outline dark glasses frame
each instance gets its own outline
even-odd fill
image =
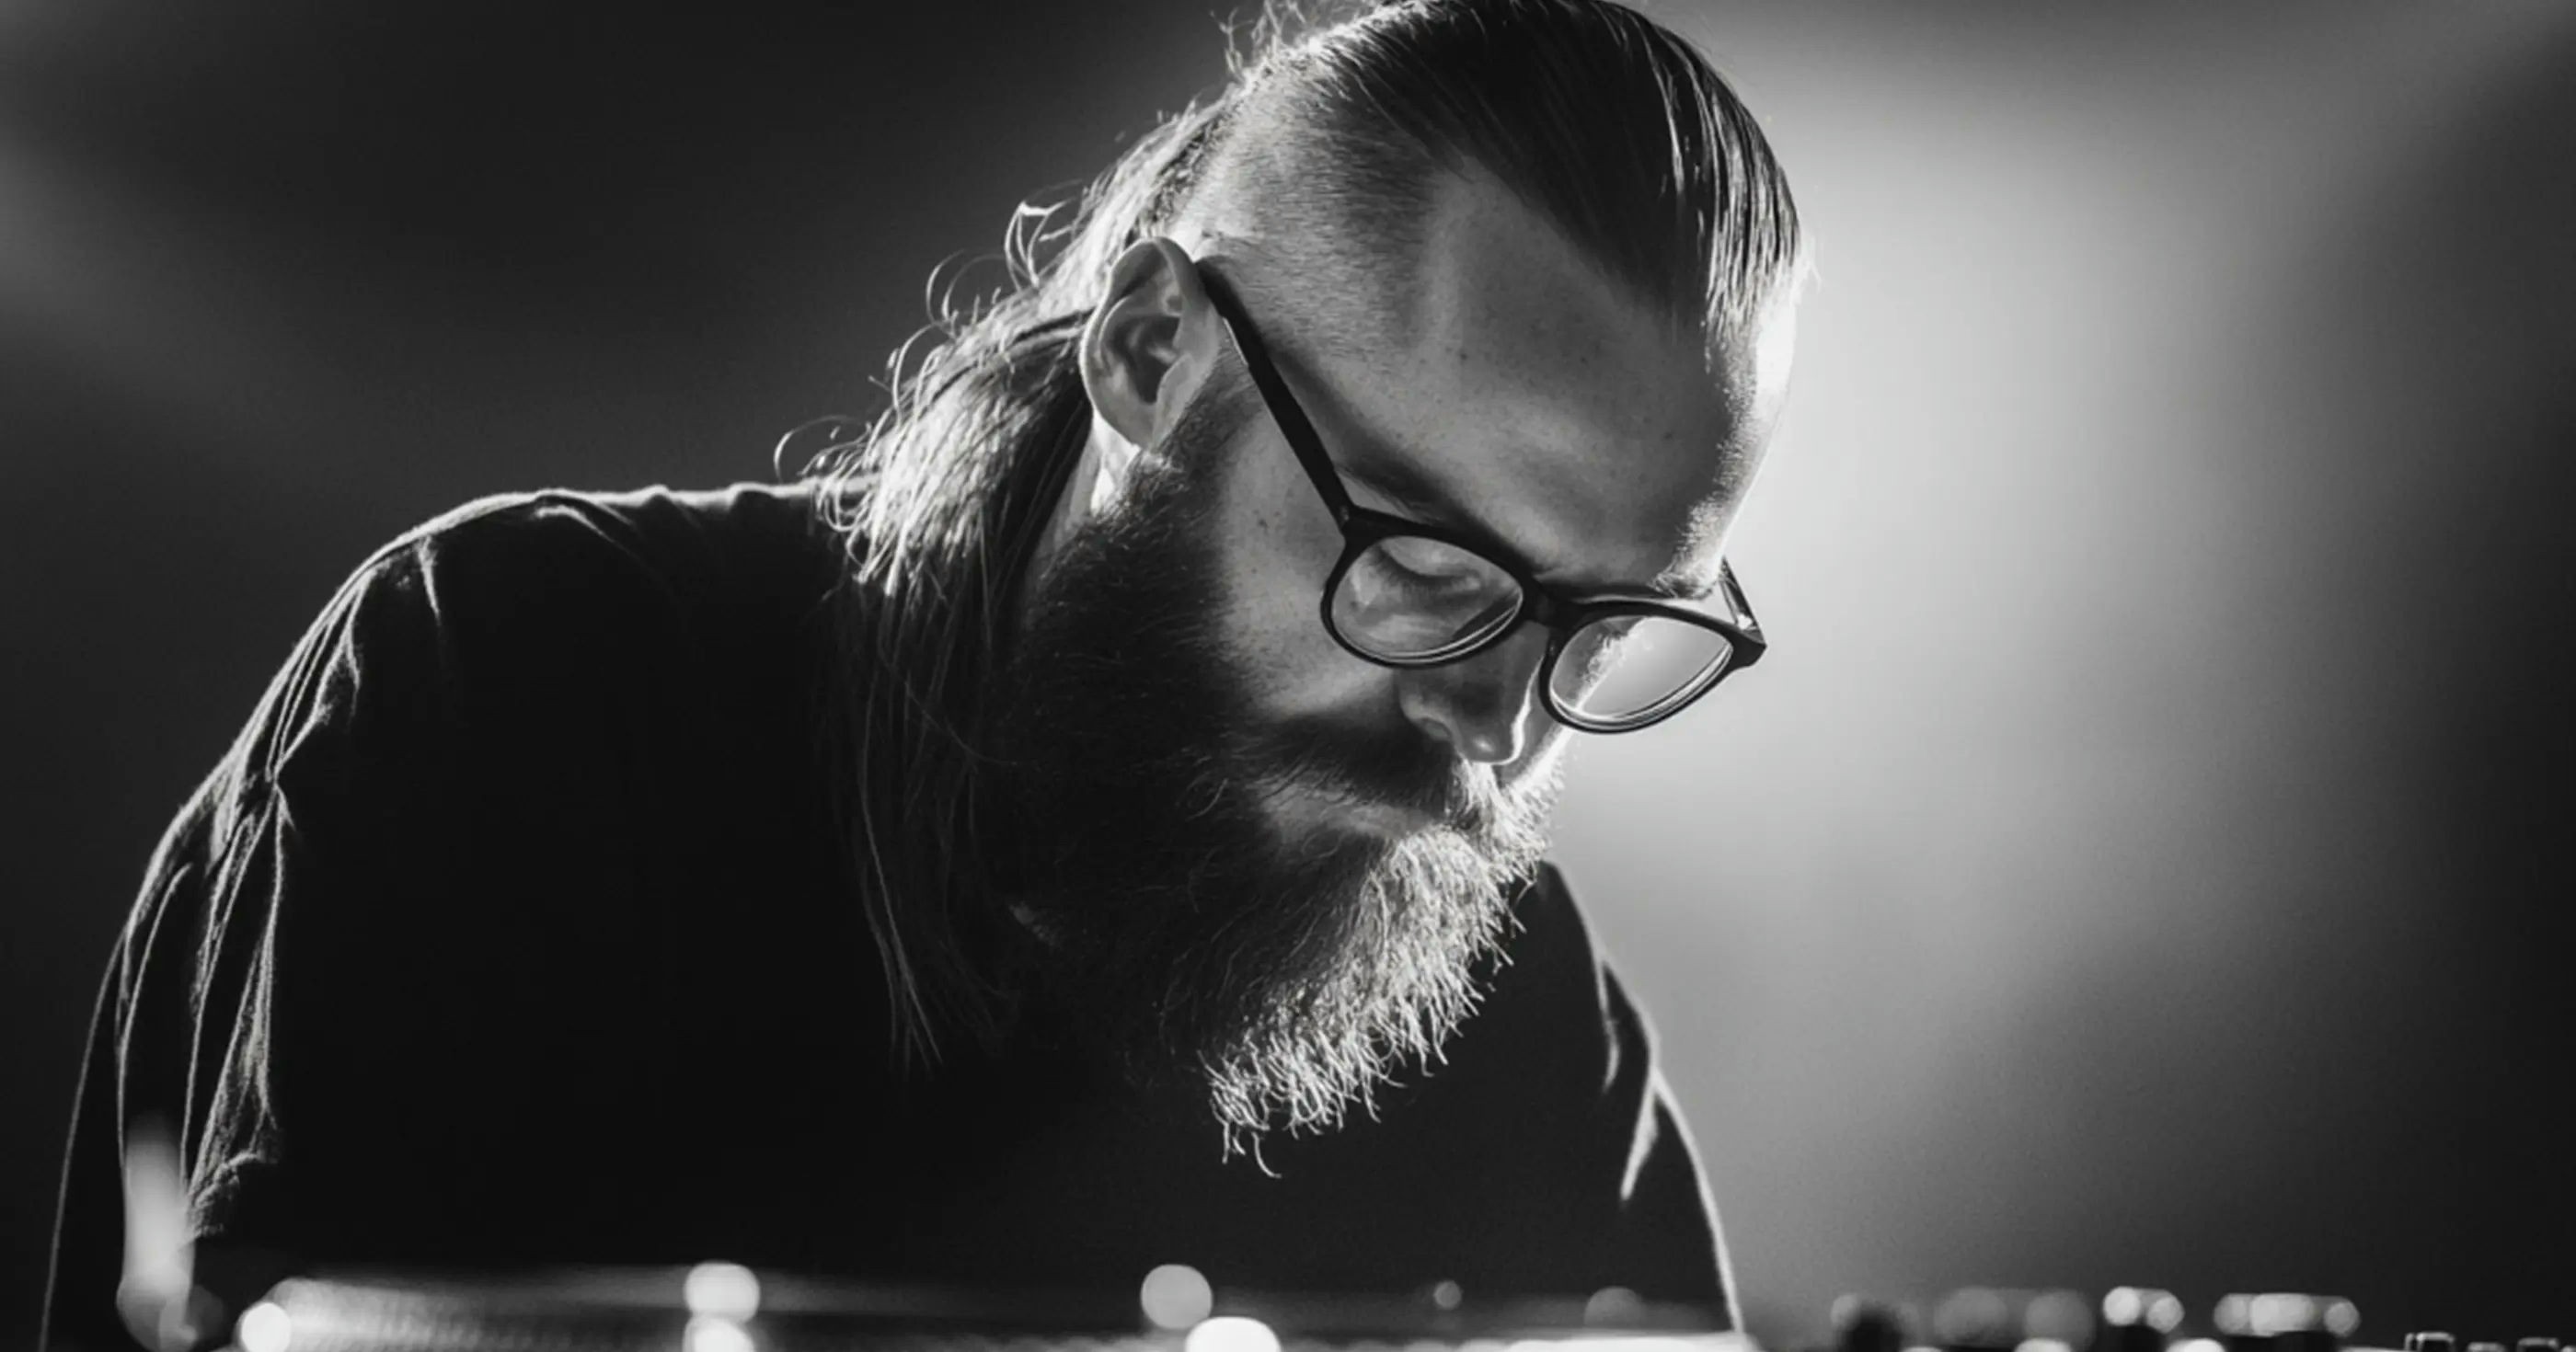
[[[1539,582],[1496,541],[1362,507],[1352,501],[1318,433],[1289,388],[1229,284],[1211,268],[1200,267],[1200,282],[1239,352],[1261,398],[1344,537],[1344,547],[1323,588],[1319,604],[1322,624],[1338,645],[1363,660],[1392,669],[1428,668],[1462,661],[1505,641],[1525,623],[1535,622],[1549,631],[1550,642],[1538,673],[1539,690],[1552,717],[1577,730],[1604,734],[1642,730],[1677,714],[1735,672],[1755,664],[1768,647],[1730,564],[1722,564],[1716,597],[1735,618],[1732,622],[1672,600],[1615,594],[1565,595]],[[1390,537],[1424,538],[1471,555],[1512,579],[1520,592],[1514,616],[1489,631],[1419,656],[1391,657],[1366,650],[1344,635],[1333,617],[1333,602],[1349,570],[1369,548]],[[1586,717],[1561,705],[1552,683],[1556,665],[1574,633],[1595,620],[1631,615],[1650,616],[1713,630],[1732,650],[1714,673],[1626,720],[1600,720]]]

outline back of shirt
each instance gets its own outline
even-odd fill
[[[290,1270],[351,1265],[477,1269],[563,1263],[684,1263],[712,1257],[863,1279],[1128,1288],[1152,1264],[1188,1260],[1221,1282],[1266,1287],[1393,1290],[1446,1279],[1479,1291],[1580,1292],[1607,1285],[1723,1307],[1722,1262],[1695,1163],[1631,1009],[1552,872],[1516,900],[1520,934],[1446,1063],[1383,1096],[1379,1118],[1228,1161],[1203,1105],[1092,1082],[1027,1047],[955,1054],[928,1073],[896,1073],[877,954],[853,892],[827,774],[839,551],[802,486],[704,493],[529,494],[463,507],[380,550],[335,596],[159,847],[102,991],[66,1175],[49,1316],[49,1346],[125,1346],[113,1304],[123,1242],[120,1164],[129,1130],[157,1123],[177,1141],[201,1283],[238,1302]]]

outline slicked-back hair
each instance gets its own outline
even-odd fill
[[[1021,582],[1091,426],[1076,346],[1122,252],[1183,222],[1222,160],[1296,164],[1298,217],[1343,240],[1413,243],[1442,172],[1485,172],[1550,222],[1593,264],[1670,319],[1717,334],[1747,323],[1796,291],[1805,250],[1786,180],[1755,121],[1703,56],[1673,32],[1610,0],[1392,0],[1333,23],[1307,24],[1283,5],[1266,11],[1224,89],[1163,120],[1069,203],[1021,207],[1005,236],[1006,281],[994,294],[942,312],[889,363],[887,406],[863,432],[824,448],[806,467],[848,560],[834,612],[842,648],[839,692],[825,733],[855,878],[889,986],[896,1051],[910,1061],[937,1060],[946,1040],[992,1041],[1007,1024],[1010,996],[990,964],[1001,917],[987,833],[1011,827],[975,819],[993,675],[1008,658]]]

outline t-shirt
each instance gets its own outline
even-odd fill
[[[162,840],[108,969],[74,1125],[49,1306],[54,1346],[124,1347],[112,1308],[121,1257],[120,1148],[130,1127],[156,1122],[177,1138],[202,1280],[338,1266],[450,1269],[730,1261],[864,1281],[1129,1290],[1155,1264],[1190,1263],[1221,1288],[1396,1292],[1454,1280],[1469,1297],[1626,1289],[1726,1309],[1723,1257],[1693,1150],[1655,1065],[1644,1022],[1598,956],[1560,877],[1550,869],[1513,900],[1518,925],[1478,1010],[1436,1063],[1380,1094],[1375,1117],[1228,1158],[1203,1102],[1095,1082],[1025,1048],[949,1049],[933,1066],[905,1068],[891,1051],[888,992],[831,806],[828,609],[845,556],[804,485],[538,493],[477,501],[395,540],[343,584]]]

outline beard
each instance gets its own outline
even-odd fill
[[[1225,439],[1216,398],[1205,390],[1125,502],[1068,538],[1053,568],[1031,581],[1022,631],[1001,673],[979,811],[984,838],[999,843],[997,880],[1031,941],[1025,983],[1047,1021],[1143,1088],[1186,1075],[1203,1087],[1228,1151],[1257,1146],[1264,1131],[1332,1129],[1393,1077],[1432,1058],[1478,1003],[1481,966],[1509,932],[1511,899],[1538,865],[1560,780],[1551,746],[1506,784],[1386,708],[1380,723],[1264,714],[1253,707],[1242,661],[1222,642],[1219,548],[1206,506]],[[1374,803],[1405,807],[1433,824],[1397,838],[1330,825],[1283,826],[1268,800],[1293,794],[1348,808]]]

